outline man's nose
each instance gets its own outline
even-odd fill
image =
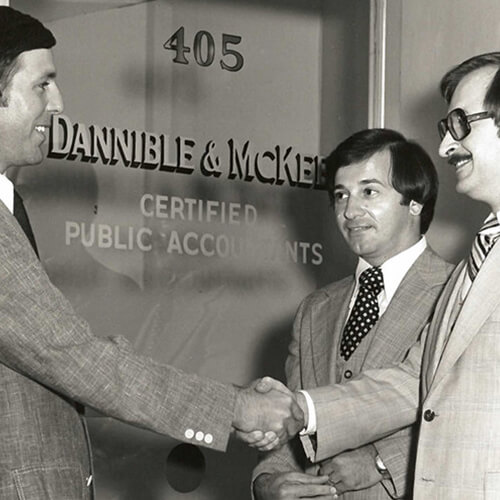
[[[352,219],[363,214],[363,209],[361,200],[357,197],[353,196],[350,196],[345,206],[344,215],[346,219]]]
[[[448,157],[459,147],[459,143],[452,137],[449,131],[447,131],[440,144],[439,149],[439,155],[444,158]]]
[[[59,114],[63,112],[64,108],[63,100],[62,95],[57,85],[54,83],[51,89],[49,98],[48,107],[49,112],[53,114]]]

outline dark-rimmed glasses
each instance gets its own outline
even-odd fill
[[[476,121],[493,117],[492,112],[484,111],[467,115],[463,109],[459,108],[456,108],[449,112],[446,118],[442,119],[438,122],[438,129],[441,141],[445,136],[448,130],[454,140],[459,141],[468,136],[471,131],[470,123]]]

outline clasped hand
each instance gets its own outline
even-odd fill
[[[373,445],[367,445],[357,449],[345,452],[326,460],[321,463],[319,473],[329,477],[331,483],[335,485],[338,493],[360,490],[368,488],[380,482],[382,478],[375,465],[375,458],[377,451]]]
[[[233,426],[236,432],[236,436],[250,446],[254,447],[261,451],[268,451],[285,443],[299,432],[304,426],[304,414],[298,403],[295,395],[282,383],[269,377],[265,377],[251,383],[248,387],[240,389],[237,398]]]

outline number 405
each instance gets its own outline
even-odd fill
[[[243,55],[238,51],[231,46],[238,45],[241,41],[243,37],[236,35],[222,34],[222,43],[220,65],[222,69],[234,72],[241,70],[244,64],[244,60]],[[196,33],[193,43],[193,52],[196,63],[200,66],[205,67],[210,66],[214,62],[216,50],[214,38],[210,32],[202,30]],[[191,52],[191,48],[186,45],[184,35],[185,31],[185,27],[180,27],[162,46],[167,50],[172,50],[176,53],[173,62],[183,64],[189,64],[189,60],[185,55]]]

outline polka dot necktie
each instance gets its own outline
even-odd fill
[[[354,305],[348,320],[345,326],[341,342],[340,351],[342,357],[347,361],[370,330],[376,323],[379,317],[379,307],[377,297],[384,287],[382,271],[379,267],[371,267],[363,272],[359,277],[359,291]]]
[[[495,214],[490,214],[477,234],[472,246],[471,252],[467,264],[467,272],[472,282],[478,273],[482,263],[493,246],[500,236],[500,225]]]

